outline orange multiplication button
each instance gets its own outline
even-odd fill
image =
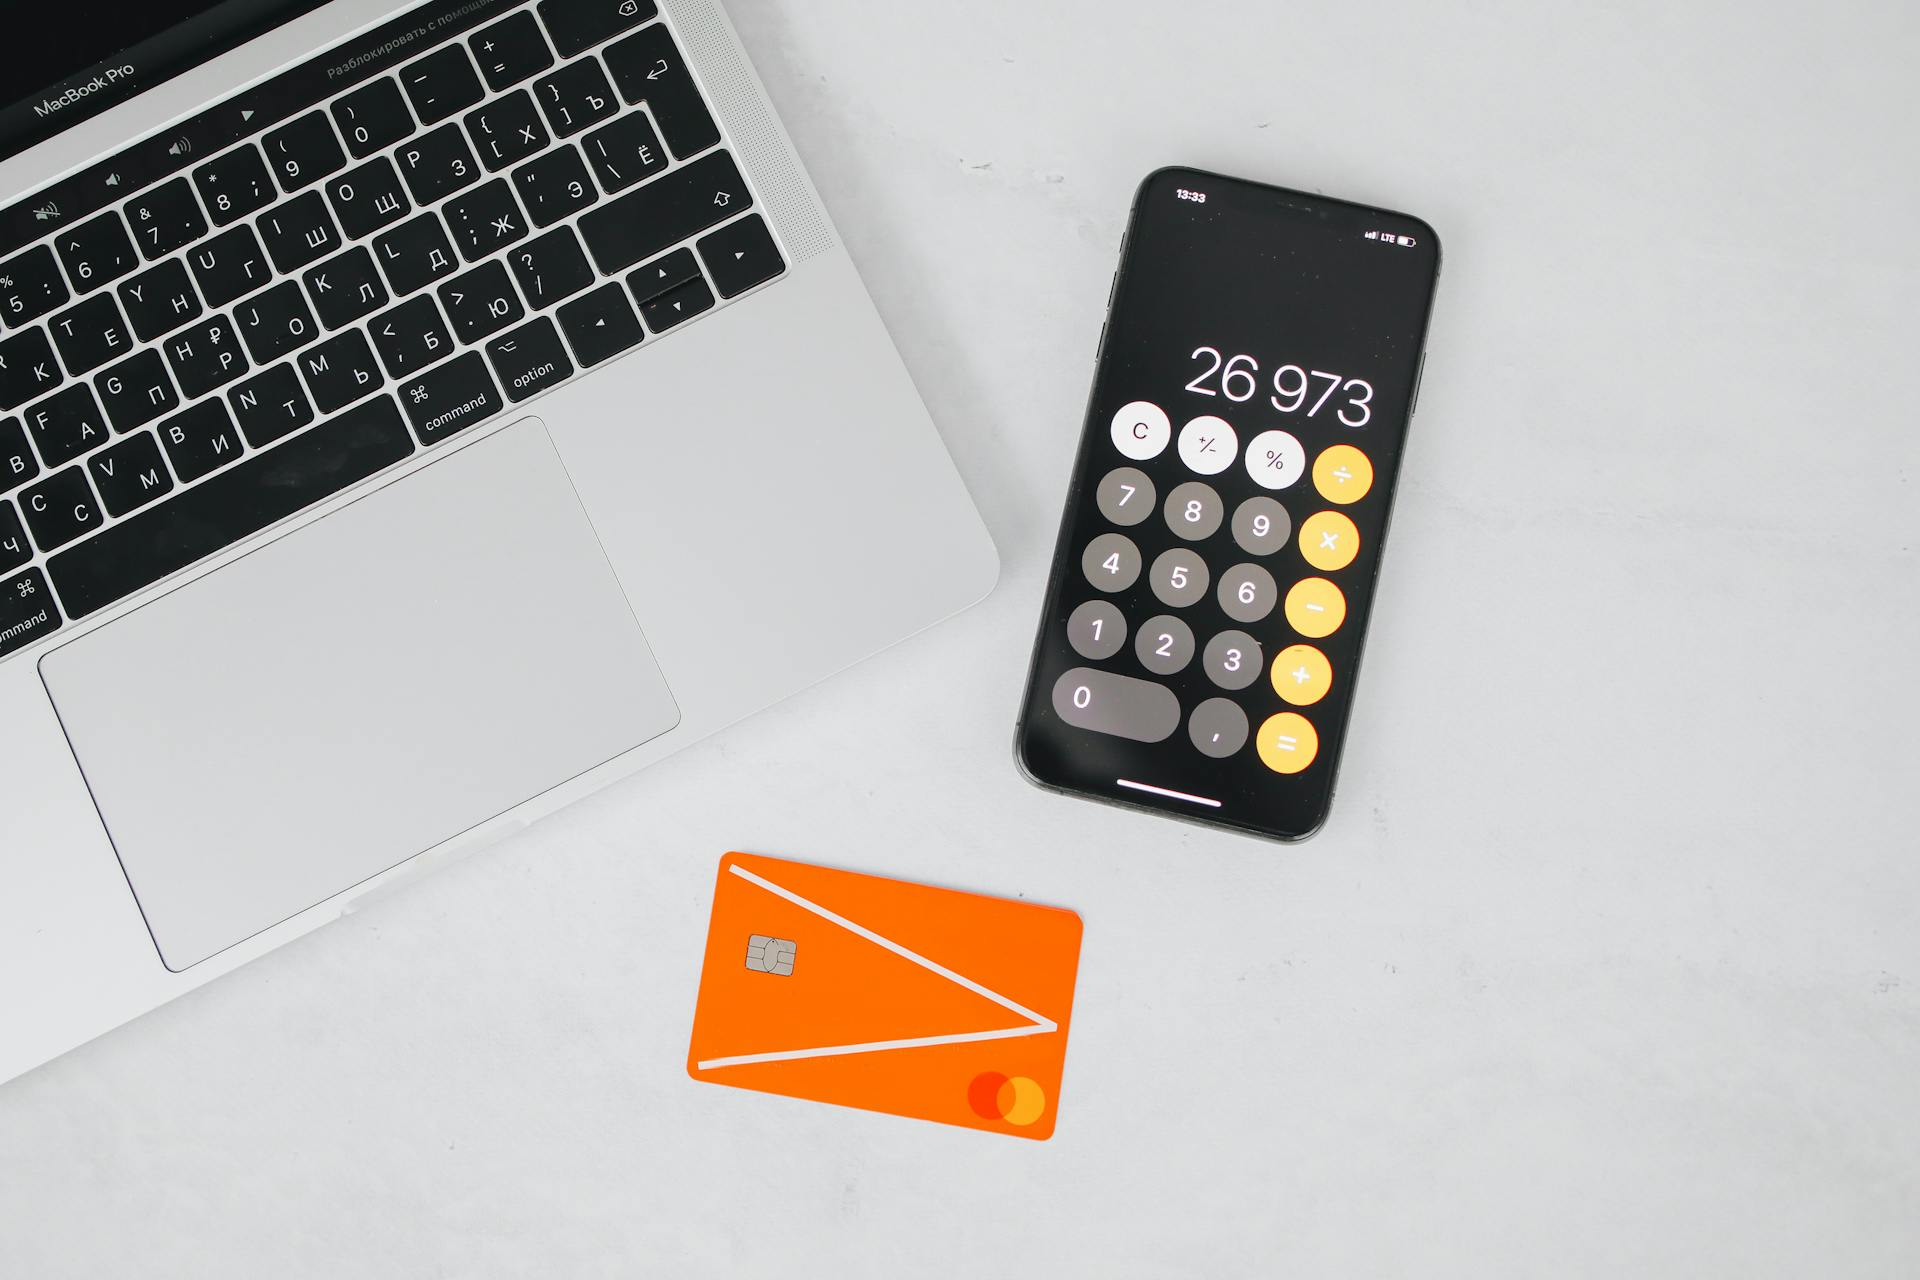
[[[1287,593],[1284,608],[1288,623],[1300,635],[1314,639],[1330,636],[1342,625],[1346,612],[1344,596],[1338,587],[1326,579],[1317,577],[1300,580]]]
[[[1299,546],[1304,559],[1315,568],[1329,572],[1341,569],[1352,563],[1359,550],[1359,534],[1352,520],[1342,513],[1328,510],[1315,513],[1302,522],[1298,538]]]
[[[1261,760],[1269,769],[1282,774],[1294,774],[1306,769],[1312,762],[1317,752],[1317,733],[1312,724],[1303,716],[1293,712],[1274,714],[1262,723],[1256,736],[1256,746]]]
[[[1373,480],[1373,468],[1365,454],[1353,445],[1339,444],[1328,448],[1317,457],[1312,468],[1312,477],[1316,489],[1327,501],[1343,505],[1358,501],[1370,490]]]
[[[1283,701],[1296,706],[1307,706],[1319,702],[1330,691],[1332,676],[1331,663],[1320,650],[1310,645],[1299,644],[1287,647],[1276,654],[1270,668],[1270,681],[1275,691]]]

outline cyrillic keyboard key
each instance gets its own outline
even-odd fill
[[[162,345],[181,390],[188,399],[194,399],[245,374],[249,366],[232,322],[225,315],[216,315],[204,322],[170,337]]]
[[[276,268],[283,273],[291,273],[337,250],[341,243],[325,201],[318,191],[309,191],[277,206],[261,216],[257,224],[263,243]]]
[[[419,296],[392,308],[374,319],[369,326],[372,338],[390,377],[397,378],[407,376],[442,358],[454,349],[451,338],[434,301],[430,296]]]
[[[642,328],[624,291],[617,282],[611,282],[559,308],[557,318],[581,366],[592,366],[636,345],[643,339]]]
[[[631,112],[587,135],[581,144],[602,188],[610,195],[624,190],[664,169],[669,163],[668,156],[643,112]]]
[[[523,400],[571,376],[574,368],[551,320],[543,316],[487,344],[487,353],[506,395],[515,402]]]
[[[207,306],[218,308],[265,284],[269,278],[267,262],[251,227],[243,224],[224,232],[189,251],[188,258]]]
[[[550,67],[555,60],[531,12],[520,11],[470,36],[468,43],[490,90],[499,92]]]
[[[366,246],[354,246],[347,251],[309,269],[302,276],[308,295],[322,324],[330,330],[345,326],[384,306],[389,299],[385,284],[375,269],[371,254]]]
[[[106,443],[111,434],[87,383],[74,383],[26,410],[23,418],[32,430],[38,453],[49,468],[57,468]]]
[[[84,617],[239,540],[252,535],[388,467],[414,451],[411,440],[392,397],[383,396],[356,407],[142,511],[49,560],[48,573],[71,617]]]
[[[246,343],[248,352],[256,364],[265,364],[305,345],[318,336],[319,331],[297,280],[285,280],[239,305],[234,314],[237,325]]]
[[[7,573],[32,558],[33,551],[24,528],[11,502],[0,499],[0,573]]]
[[[442,208],[446,223],[467,262],[475,262],[528,235],[527,223],[511,193],[507,179],[497,178],[471,192],[448,201]]]
[[[551,139],[538,111],[526,91],[519,90],[488,103],[466,115],[464,122],[482,161],[489,171],[498,171],[528,158],[548,146]]]
[[[0,341],[0,409],[12,410],[36,396],[52,390],[63,378],[44,329],[36,328]]]
[[[514,187],[536,227],[545,227],[586,207],[598,199],[598,194],[577,149],[571,145],[565,145],[526,164],[513,172]]]
[[[127,274],[139,265],[139,259],[118,212],[111,210],[88,222],[60,235],[55,242],[75,293],[84,293]]]
[[[7,493],[30,480],[40,472],[33,450],[28,445],[25,431],[19,419],[10,418],[0,421],[0,494]]]
[[[537,7],[556,48],[563,58],[572,56],[593,45],[656,16],[657,8],[653,0],[542,0]]]
[[[1164,685],[1104,670],[1080,667],[1065,672],[1057,681],[1052,692],[1052,708],[1064,722],[1088,730],[1143,742],[1160,742],[1171,736],[1181,723],[1181,710],[1177,696]]]
[[[290,363],[280,363],[231,388],[226,394],[234,416],[249,446],[259,449],[312,422],[316,415]]]
[[[123,309],[135,335],[142,341],[151,341],[199,317],[202,308],[181,258],[171,258],[121,283],[117,290]]]
[[[125,215],[142,253],[150,261],[160,259],[204,235],[208,224],[186,178],[178,177],[140,194],[124,206]]]
[[[126,432],[152,421],[177,407],[179,400],[169,379],[158,351],[149,349],[105,370],[94,379],[102,406],[116,430]]]
[[[323,413],[333,412],[379,388],[383,380],[366,336],[358,328],[343,332],[308,351],[295,361],[304,375],[316,407]]]
[[[354,158],[365,158],[407,137],[414,130],[414,124],[398,86],[391,77],[374,81],[348,94],[332,105],[332,114]]]
[[[40,244],[0,264],[0,321],[13,328],[27,324],[66,302],[71,297],[50,246]]]
[[[440,286],[437,293],[455,335],[463,345],[475,344],[520,320],[526,313],[504,265],[497,259],[482,264]]]
[[[326,184],[327,195],[339,220],[342,232],[348,240],[357,240],[404,217],[410,208],[406,194],[391,162],[384,156],[370,161],[332,179]]]
[[[442,277],[453,274],[458,268],[459,260],[437,216],[430,212],[419,215],[377,239],[375,243],[376,256],[395,296],[405,296]]]
[[[168,455],[183,482],[190,483],[239,458],[244,450],[225,403],[216,398],[198,403],[162,423],[159,430]]]
[[[557,137],[566,137],[614,114],[619,108],[618,97],[596,59],[588,57],[569,64],[534,83],[533,92]]]
[[[162,497],[173,489],[174,485],[153,434],[144,431],[95,454],[88,462],[90,474],[108,513],[116,517],[124,515]]]
[[[756,213],[700,238],[697,246],[708,273],[722,297],[731,298],[784,272],[785,263],[763,220]]]
[[[433,203],[447,195],[471,185],[483,176],[483,171],[474,157],[459,123],[448,123],[418,138],[396,152],[398,163],[416,204],[423,206]]]
[[[126,325],[111,294],[99,294],[88,297],[50,320],[47,326],[61,357],[61,362],[70,375],[78,376],[128,352],[132,346]]]
[[[62,626],[61,615],[40,569],[33,568],[0,580],[0,658],[21,649]]]
[[[23,490],[20,499],[24,517],[36,545],[43,551],[51,551],[99,528],[103,519],[81,467],[76,465],[50,475],[37,484]]]
[[[589,250],[602,274],[612,275],[752,206],[752,198],[731,156],[722,150],[669,172],[583,214],[578,224]]]
[[[421,442],[428,447],[502,410],[505,406],[479,352],[472,350],[400,387],[400,400]]]
[[[665,141],[675,157],[684,159],[718,143],[720,134],[674,41],[664,25],[654,25],[609,47],[603,55],[616,86],[628,104],[645,103],[658,123]]]

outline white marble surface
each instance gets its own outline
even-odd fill
[[[1912,1275],[1920,1257],[1920,904],[1914,356],[1920,345],[1915,11],[1874,5],[1611,4],[1550,16],[1541,5],[977,3],[962,6],[739,0],[733,11],[1000,543],[1006,570],[996,594],[969,615],[0,1090],[0,1272],[10,1276],[1067,1276]],[[1140,175],[1177,160],[1411,208],[1442,230],[1449,263],[1338,809],[1319,839],[1280,849],[1040,794],[1010,764],[1009,733],[1124,210]],[[734,845],[1075,906],[1087,924],[1060,1131],[1040,1145],[689,1083],[681,1069],[714,865]]]

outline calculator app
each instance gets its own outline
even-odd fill
[[[1439,253],[1433,231],[1418,219],[1188,170],[1162,170],[1143,183],[1128,232],[1030,676],[1017,747],[1025,770],[1043,784],[1289,840],[1309,835],[1325,818],[1347,722],[1404,434],[1415,396]]]

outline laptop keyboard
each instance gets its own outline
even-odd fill
[[[672,35],[649,0],[448,0],[414,10],[0,212],[0,658],[138,591],[784,273],[785,263]]]

